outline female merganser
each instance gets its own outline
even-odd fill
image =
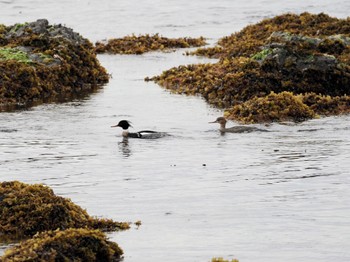
[[[135,133],[131,133],[127,130],[130,126],[132,127],[129,121],[127,120],[122,120],[116,125],[110,127],[120,127],[123,129],[122,136],[125,137],[135,138],[150,139],[154,139],[163,137],[168,135],[167,133],[163,132],[159,132],[147,130],[140,131]]]
[[[227,133],[225,132],[236,133],[246,133],[256,131],[261,131],[266,132],[267,130],[256,128],[258,127],[244,126],[235,126],[230,128],[226,128],[226,124],[227,122],[225,118],[223,117],[219,117],[214,121],[208,123],[219,123],[220,125],[220,129],[219,129],[221,133]]]

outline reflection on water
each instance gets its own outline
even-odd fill
[[[349,169],[350,135],[350,116],[323,118],[298,124],[279,125],[274,123],[265,129],[271,131],[241,134],[222,134],[208,122],[222,115],[222,111],[212,108],[199,98],[171,94],[152,83],[143,81],[143,77],[156,75],[165,69],[182,64],[207,63],[211,60],[182,55],[184,50],[173,53],[152,53],[139,56],[98,56],[101,62],[113,76],[109,84],[97,93],[68,103],[40,105],[31,109],[0,114],[0,180],[18,180],[29,183],[44,183],[52,187],[57,194],[70,198],[93,215],[110,218],[120,221],[143,221],[140,229],[110,234],[110,238],[124,249],[126,262],[144,260],[144,254],[154,261],[208,261],[213,257],[237,258],[241,261],[350,261],[348,246],[350,242]],[[91,1],[77,9],[75,1],[30,1],[2,1],[1,6],[3,23],[22,22],[39,18],[44,14],[50,21],[67,24],[91,39],[98,40],[111,36],[120,36],[140,31],[150,33],[156,30],[168,36],[191,36],[202,35],[212,37],[211,42],[265,16],[290,11],[324,11],[342,17],[348,15],[350,1],[325,1],[321,3],[312,1],[284,1],[282,6],[275,1],[211,1],[207,0],[187,2],[179,1],[157,1],[151,5],[146,1]],[[109,127],[123,117],[135,123],[135,130],[146,129],[167,131],[172,137],[153,140],[143,139],[126,139]]]
[[[121,151],[123,156],[127,158],[128,157],[131,155],[131,150],[129,146],[129,139],[125,137],[123,137],[121,142],[118,142],[118,146],[120,150]]]

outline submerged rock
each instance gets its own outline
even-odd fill
[[[307,13],[299,15],[288,14],[265,20],[257,24],[248,26],[235,34],[221,39],[218,47],[196,50],[195,54],[221,58],[217,63],[181,66],[165,71],[159,76],[144,79],[148,81],[152,80],[173,92],[193,95],[200,94],[210,103],[219,107],[227,109],[226,117],[239,121],[249,123],[290,120],[301,121],[321,115],[337,114],[350,112],[347,96],[350,92],[350,19],[342,19],[332,18],[324,14],[314,15]],[[266,105],[271,99],[280,101],[275,101],[279,109],[272,112],[274,106],[267,110]],[[324,97],[318,100],[317,105],[312,104],[312,99],[303,99],[315,96]],[[335,101],[342,101],[338,109],[334,108]]]
[[[6,250],[4,255],[0,259],[2,262],[19,261],[45,261],[49,262],[60,261],[84,261],[89,262],[98,261],[113,262],[121,260],[123,253],[122,249],[115,243],[107,240],[106,235],[98,230],[78,229],[68,229],[63,231],[59,230],[53,231],[49,231],[37,234],[31,239],[24,241],[17,245]]]
[[[93,92],[109,81],[109,77],[106,71],[100,64],[96,57],[93,45],[87,40],[71,29],[61,25],[50,25],[46,19],[41,19],[34,22],[8,26],[0,25],[0,111],[4,110],[20,105],[28,106],[37,103],[52,101],[62,101]]]
[[[38,232],[50,230],[74,228],[81,228],[98,229],[106,231],[111,231],[128,229],[130,224],[126,223],[116,222],[109,219],[100,219],[89,216],[86,211],[68,199],[61,197],[55,195],[53,191],[49,187],[39,184],[30,185],[15,181],[5,182],[0,183],[0,238],[4,236],[7,237],[13,236],[13,238],[29,237],[34,235]]]

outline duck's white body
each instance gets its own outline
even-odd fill
[[[164,132],[159,132],[147,130],[145,130],[134,133],[129,132],[128,129],[131,125],[129,121],[125,120],[121,120],[117,125],[110,127],[120,127],[123,129],[122,136],[126,138],[134,138],[151,139],[155,139],[160,138],[166,136],[168,136],[168,134]]]

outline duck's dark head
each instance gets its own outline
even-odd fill
[[[127,130],[131,125],[129,121],[127,120],[122,120],[116,125],[110,127],[120,127],[124,130]]]

